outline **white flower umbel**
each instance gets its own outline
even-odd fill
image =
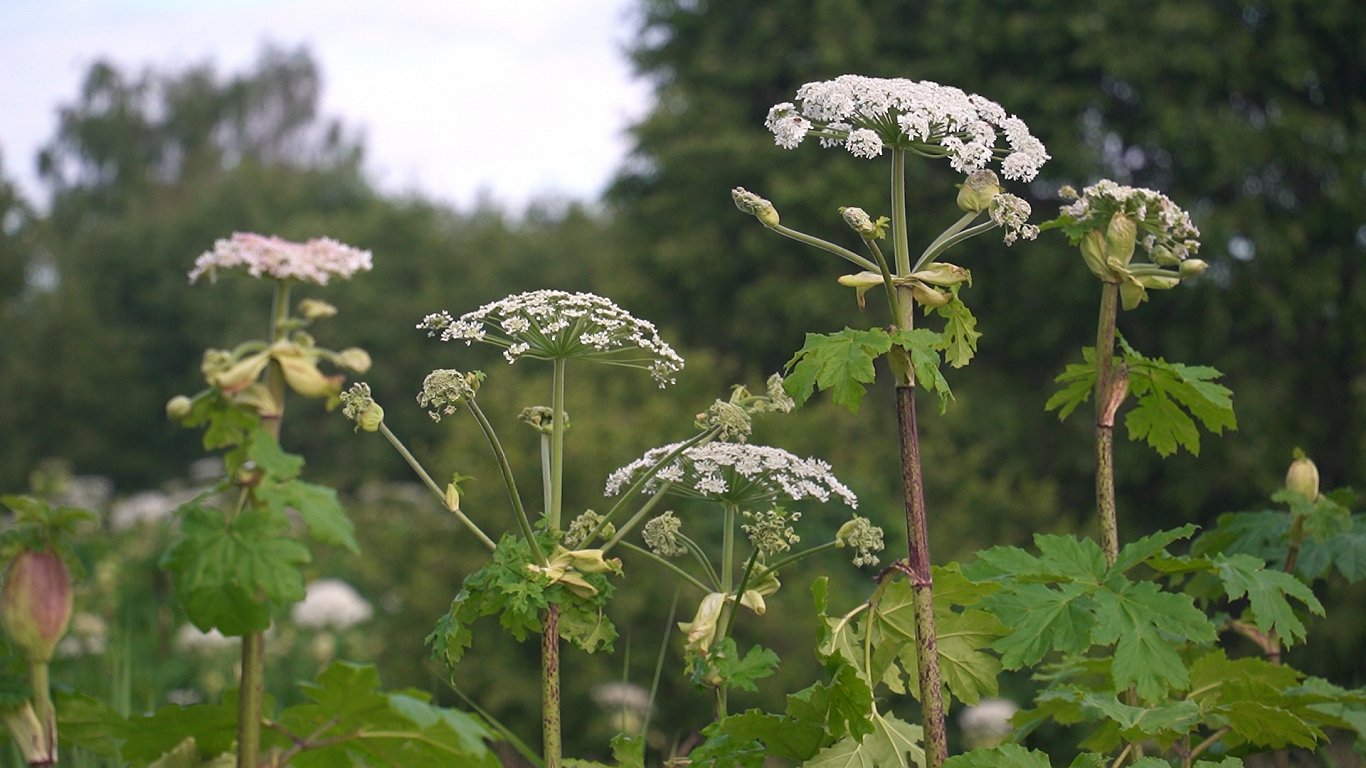
[[[1150,189],[1125,186],[1107,179],[1085,188],[1080,196],[1068,186],[1061,190],[1062,197],[1076,200],[1061,209],[1061,214],[1083,229],[1098,229],[1104,232],[1117,212],[1134,221],[1140,233],[1147,233],[1136,241],[1159,263],[1165,259],[1184,261],[1198,251],[1200,233],[1188,214],[1163,194]]]
[[[1028,202],[1012,194],[1002,193],[993,197],[988,207],[990,219],[1004,230],[1003,240],[1007,246],[1011,245],[1018,239],[1034,240],[1040,232],[1039,227],[1028,223],[1031,207]]]
[[[710,443],[688,449],[660,471],[647,485],[647,490],[657,489],[664,480],[671,483],[670,492],[682,496],[712,500],[745,508],[771,504],[781,498],[797,501],[809,498],[828,501],[833,495],[852,508],[857,506],[856,496],[835,477],[826,462],[811,458],[803,459],[776,447],[731,443]],[[606,495],[614,496],[630,485],[637,473],[646,471],[678,447],[680,442],[649,450],[645,455],[611,474],[606,485]]]
[[[356,273],[373,269],[371,252],[358,249],[328,238],[319,238],[300,243],[252,233],[234,233],[231,238],[217,240],[213,250],[199,255],[189,275],[192,284],[205,274],[213,281],[220,270],[243,269],[251,276],[306,282],[325,285],[333,278],[348,279]]]
[[[1004,178],[1031,181],[1049,157],[1042,142],[1031,135],[1026,124],[989,99],[932,82],[845,75],[832,80],[808,83],[798,90],[795,104],[787,102],[772,106],[765,123],[780,147],[795,148],[810,134],[818,138],[823,146],[841,146],[855,156],[869,158],[880,156],[884,148],[901,149],[932,157],[948,157],[953,168],[966,174],[998,161]]]
[[[636,318],[608,299],[589,293],[572,293],[554,290],[540,290],[507,297],[456,318],[446,311],[429,315],[417,326],[443,341],[486,342],[504,349],[504,355],[511,364],[524,357],[545,360],[581,358],[648,370],[661,387],[674,383],[676,374],[683,369],[684,361],[670,346],[661,340],[653,324]]]
[[[319,579],[307,585],[305,600],[294,605],[291,611],[291,619],[297,625],[304,628],[345,630],[370,619],[373,613],[372,607],[355,589],[345,582],[337,579]]]

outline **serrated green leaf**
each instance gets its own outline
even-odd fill
[[[915,382],[920,386],[939,395],[941,404],[941,413],[947,408],[947,404],[953,397],[949,384],[940,371],[940,357],[939,350],[944,347],[941,335],[927,329],[914,329],[909,331],[901,330],[891,335],[891,342],[906,351],[909,355]]]
[[[305,592],[301,566],[312,559],[306,547],[285,535],[288,527],[287,518],[268,509],[247,507],[229,521],[220,510],[198,504],[184,509],[179,532],[160,562],[172,575],[177,591],[192,622],[202,630],[217,628],[225,635],[240,635],[263,630],[270,624],[270,603],[286,604],[303,599]]]
[[[1198,527],[1192,523],[1178,528],[1160,532],[1144,537],[1124,546],[1119,552],[1115,562],[1110,569],[1112,573],[1122,573],[1137,565],[1145,562],[1154,556],[1164,552],[1167,546],[1176,541],[1188,538],[1194,534]]]
[[[891,349],[891,341],[887,333],[880,329],[857,330],[846,328],[838,333],[826,335],[807,333],[803,347],[787,362],[788,375],[784,382],[785,389],[799,405],[805,402],[815,390],[830,391],[833,401],[856,413],[866,390],[866,386],[875,380],[874,360]]]
[[[794,694],[787,695],[786,715],[770,714],[755,710],[726,718],[717,728],[738,743],[757,740],[764,744],[768,755],[800,761],[810,759],[822,747],[847,736],[860,737],[872,731],[867,715],[871,711],[873,701],[871,692],[858,671],[848,664],[839,664],[830,684],[818,683]]]
[[[125,740],[121,748],[122,757],[136,764],[146,764],[177,748],[189,736],[194,736],[194,748],[200,761],[228,752],[234,745],[237,734],[237,691],[231,690],[225,694],[223,700],[216,704],[202,704],[185,707],[167,706],[157,709],[153,714],[130,718]],[[268,698],[263,704],[263,711],[272,711],[275,705]]]
[[[1208,710],[1221,705],[1241,700],[1278,702],[1287,690],[1298,683],[1301,675],[1291,667],[1252,657],[1229,660],[1221,648],[1195,660],[1190,666],[1189,698]]]
[[[303,457],[285,452],[276,438],[264,429],[258,428],[251,433],[246,454],[267,477],[277,482],[282,482],[298,477],[302,470],[304,462]]]
[[[1193,768],[1244,768],[1245,765],[1241,759],[1236,757],[1226,757],[1217,762],[1208,760],[1199,760],[1195,762]]]
[[[340,546],[357,555],[360,550],[354,534],[355,528],[342,506],[334,489],[294,479],[282,482],[263,483],[255,492],[257,499],[276,510],[294,509],[300,515],[313,539],[321,543]]]
[[[1326,737],[1319,728],[1306,722],[1295,714],[1285,709],[1252,701],[1235,701],[1224,708],[1224,714],[1232,731],[1247,742],[1271,749],[1278,749],[1293,745],[1312,749],[1316,743]]]
[[[920,745],[922,734],[921,727],[903,722],[893,716],[874,713],[871,717],[872,731],[861,738],[848,737],[824,749],[804,764],[804,768],[908,768],[912,765],[923,766],[925,761],[923,749]]]
[[[1187,732],[1199,721],[1201,714],[1199,705],[1195,701],[1186,700],[1146,707],[1133,706],[1120,702],[1114,695],[1089,694],[1083,699],[1082,708],[1098,713],[1114,723],[1126,741],[1136,741],[1143,737],[1151,737],[1169,740]]]
[[[106,757],[116,757],[128,727],[124,718],[106,704],[91,696],[81,693],[58,688],[52,692],[58,720],[58,730],[63,747],[76,746],[87,752]]]
[[[1224,429],[1236,429],[1231,390],[1212,381],[1223,375],[1214,368],[1170,363],[1160,358],[1146,358],[1121,340],[1128,373],[1130,391],[1136,399],[1135,408],[1126,415],[1125,421],[1131,440],[1144,440],[1164,457],[1174,453],[1179,445],[1194,455],[1199,455],[1199,432],[1194,421],[1198,419],[1205,429],[1220,435]]]
[[[1093,642],[1102,645],[1114,644],[1115,648],[1111,672],[1117,691],[1134,685],[1140,698],[1147,702],[1159,701],[1171,688],[1184,689],[1189,679],[1188,671],[1173,643],[1214,641],[1217,632],[1206,615],[1196,607],[1189,595],[1161,591],[1153,582],[1126,583],[1118,589],[1106,589],[1095,592],[1095,622],[1091,633]]]
[[[978,749],[948,758],[943,764],[943,768],[1051,768],[1051,763],[1047,755],[1041,752],[1028,750],[1018,745],[1010,744],[986,749]]]
[[[1045,411],[1058,410],[1058,417],[1060,421],[1064,420],[1078,407],[1090,399],[1095,388],[1096,378],[1095,349],[1091,347],[1083,348],[1083,362],[1068,364],[1062,373],[1055,377],[1054,382],[1064,385],[1045,402]]]
[[[1236,600],[1246,596],[1250,604],[1253,623],[1263,631],[1275,631],[1288,646],[1305,637],[1305,628],[1287,599],[1293,597],[1314,614],[1324,615],[1323,607],[1309,587],[1295,577],[1282,571],[1267,569],[1263,560],[1247,555],[1213,557],[1211,562],[1230,599]]]
[[[1094,623],[1092,589],[1080,584],[1064,584],[1055,588],[1044,584],[1018,584],[986,598],[983,602],[984,607],[993,612],[1009,630],[1006,635],[993,642],[992,647],[1001,654],[1001,662],[1006,669],[1019,669],[1036,664],[1049,652],[1055,650],[1065,654],[1081,653],[1090,647]]]
[[[1280,510],[1261,510],[1263,511],[1228,513],[1220,515],[1215,526],[1201,534],[1192,544],[1192,553],[1196,555],[1223,554],[1249,554],[1273,563],[1279,558],[1283,560],[1288,548],[1288,533],[1291,521],[1289,515]]]
[[[772,650],[758,646],[752,646],[742,657],[739,653],[733,638],[728,637],[714,645],[708,655],[708,660],[713,666],[729,687],[739,690],[757,691],[757,681],[773,674],[779,662],[778,656]]]
[[[963,367],[971,361],[977,349],[977,342],[982,334],[976,330],[976,319],[959,296],[958,286],[954,286],[950,302],[934,309],[935,313],[947,320],[939,347],[943,352],[945,361],[955,368]]]
[[[311,703],[297,705],[284,710],[277,719],[288,733],[311,734],[315,747],[303,750],[290,764],[304,768],[317,768],[354,763],[356,758],[369,765],[401,765],[407,768],[437,768],[454,764],[495,768],[500,764],[485,743],[495,735],[479,718],[464,712],[433,706],[427,693],[413,690],[382,692],[375,667],[336,661],[320,673],[315,681],[302,686]]]

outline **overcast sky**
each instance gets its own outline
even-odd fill
[[[648,105],[648,87],[633,81],[623,50],[631,31],[630,0],[520,0],[516,3],[463,0],[0,0],[0,144],[5,176],[17,179],[31,200],[40,197],[33,169],[36,149],[54,133],[57,106],[74,101],[83,74],[92,62],[104,57],[133,73],[148,65],[165,70],[212,60],[221,74],[250,67],[265,42],[289,48],[305,43],[319,62],[324,78],[323,109],[364,134],[369,175],[386,191],[419,193],[467,208],[482,195],[517,209],[537,195],[595,198],[626,153],[625,129]]]

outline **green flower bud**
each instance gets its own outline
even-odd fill
[[[342,350],[337,354],[336,363],[341,367],[359,374],[367,372],[372,363],[370,355],[363,349],[353,347]]]
[[[1301,495],[1311,501],[1316,501],[1319,496],[1319,474],[1315,463],[1301,452],[1297,450],[1295,459],[1291,464],[1286,476],[1285,485],[1287,490]]]
[[[1180,263],[1179,273],[1182,278],[1193,277],[1203,273],[1207,270],[1208,265],[1205,261],[1198,259],[1187,259]]]
[[[356,429],[371,432],[377,431],[384,420],[384,410],[372,399],[369,385],[363,382],[358,382],[345,392],[340,394],[339,399],[343,406],[342,412],[345,417],[352,420],[357,424]]]
[[[165,406],[167,418],[172,421],[179,423],[189,416],[193,408],[193,401],[188,397],[181,395],[177,395],[169,400]]]
[[[863,209],[855,207],[840,207],[838,211],[847,225],[864,239],[876,239],[880,236],[877,225]]]
[[[966,212],[979,213],[988,209],[993,198],[1002,193],[1002,189],[997,176],[994,172],[988,169],[982,169],[969,174],[964,183],[960,185],[957,197],[957,204],[960,209]]]
[[[340,375],[326,376],[318,368],[318,358],[316,352],[304,349],[294,344],[282,343],[272,346],[272,356],[280,365],[287,385],[298,394],[310,398],[326,398],[330,401],[339,395],[344,377]]]
[[[235,393],[255,383],[270,362],[271,354],[268,349],[234,360],[231,353],[211,349],[206,350],[201,367],[209,384],[228,394]]]
[[[1135,249],[1138,229],[1135,222],[1122,213],[1116,212],[1111,219],[1105,235],[1107,260],[1115,259],[1122,265],[1129,265]]]
[[[971,283],[971,274],[969,270],[949,263],[939,262],[934,262],[925,269],[911,274],[910,277],[930,285],[945,287],[949,287],[963,283]]]
[[[778,213],[770,201],[748,191],[741,187],[737,187],[732,190],[733,201],[740,210],[755,216],[765,226],[771,228],[778,226],[780,218]]]
[[[950,298],[947,294],[917,282],[910,285],[912,295],[916,302],[928,308],[933,308],[943,306],[950,302]]]
[[[460,492],[457,484],[453,482],[446,486],[444,500],[447,507],[450,511],[455,512],[460,510]]]
[[[1107,265],[1105,258],[1105,243],[1104,236],[1097,230],[1090,230],[1082,238],[1080,242],[1080,251],[1087,266],[1097,277],[1106,282],[1118,282]]]
[[[20,553],[9,566],[0,600],[0,618],[10,638],[30,662],[46,662],[51,660],[55,648],[67,629],[73,610],[73,593],[67,568],[59,555],[53,550],[30,551]]]
[[[1147,300],[1147,293],[1146,288],[1130,275],[1119,285],[1119,290],[1123,309],[1127,311],[1135,309],[1138,305]]]
[[[308,298],[302,300],[298,303],[297,310],[300,316],[309,321],[329,317],[335,316],[338,312],[337,308],[329,303],[321,300]]]

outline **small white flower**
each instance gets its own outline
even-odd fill
[[[993,747],[1003,743],[1013,729],[1011,720],[1019,708],[1013,701],[996,698],[987,698],[981,700],[978,704],[966,707],[959,716],[959,722],[967,746],[972,749]]]
[[[1032,180],[1049,157],[1043,144],[1030,134],[1024,122],[1010,115],[998,104],[981,96],[932,82],[844,75],[833,80],[807,83],[797,91],[796,103],[786,102],[773,106],[764,122],[780,147],[795,149],[810,133],[825,147],[842,146],[857,157],[871,158],[880,155],[886,146],[929,156],[947,156],[953,168],[965,173],[980,170],[995,160],[1001,161],[1001,172],[1007,179]],[[1001,134],[1005,137],[1004,147],[997,144]]]
[[[769,505],[781,497],[795,501],[812,498],[825,502],[834,496],[850,507],[857,507],[856,496],[835,477],[827,463],[814,458],[802,459],[780,448],[736,443],[710,443],[688,449],[657,474],[647,485],[647,490],[653,490],[665,481],[672,483],[670,491],[675,494],[735,504],[744,507]],[[679,447],[679,442],[650,450],[640,458],[612,473],[606,484],[606,495],[615,496],[632,483],[636,475],[647,470]]]
[[[329,578],[316,580],[307,585],[305,599],[291,608],[291,619],[297,626],[313,629],[332,628],[338,630],[344,630],[369,620],[373,614],[372,606],[352,587],[344,581]]]
[[[661,340],[653,324],[636,318],[606,298],[588,293],[541,290],[507,297],[456,318],[446,311],[428,315],[417,327],[444,341],[485,342],[504,348],[504,357],[511,363],[525,357],[544,360],[578,358],[599,360],[613,364],[646,369],[663,386],[674,383],[676,375],[683,367],[683,359],[667,344]]]
[[[372,267],[372,254],[328,238],[319,238],[300,243],[252,233],[234,233],[231,238],[217,240],[213,250],[199,255],[189,276],[191,283],[207,273],[212,281],[219,270],[243,268],[252,278],[265,276],[281,280],[296,280],[326,286],[332,277],[348,279],[359,271],[369,271]]]
[[[1007,246],[1011,245],[1018,239],[1034,240],[1039,233],[1039,227],[1027,223],[1031,212],[1031,207],[1028,202],[1012,194],[1002,193],[993,198],[989,206],[989,214],[992,221],[1005,230],[1004,241]]]

